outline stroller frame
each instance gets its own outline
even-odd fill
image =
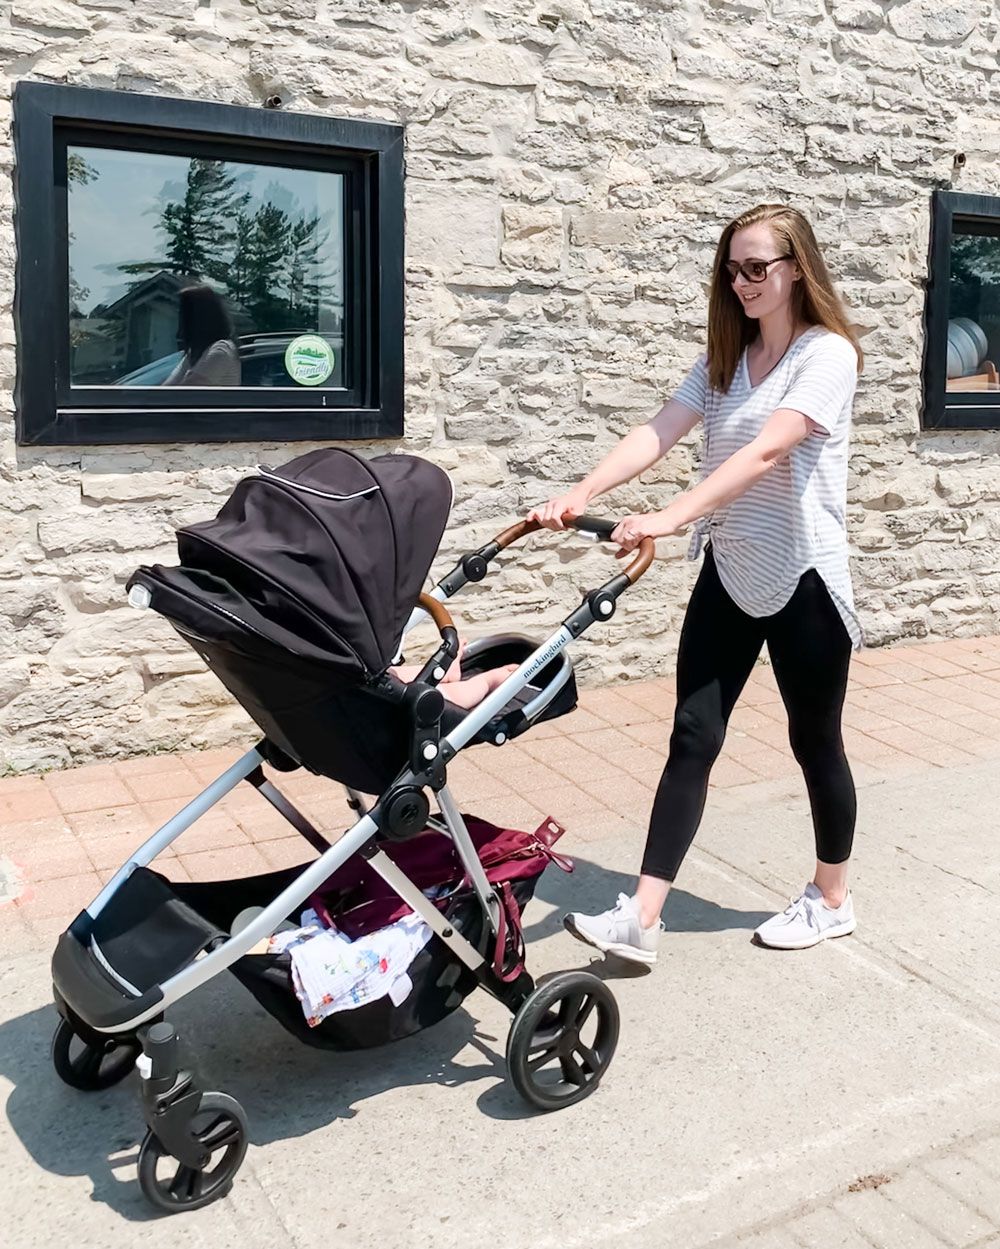
[[[246,1146],[245,1120],[237,1103],[218,1094],[202,1094],[191,1072],[180,1070],[175,1030],[163,1020],[164,1011],[240,959],[308,899],[351,856],[358,853],[476,977],[479,984],[517,1015],[508,1045],[508,1066],[517,1035],[521,1037],[522,1071],[510,1070],[518,1091],[541,1110],[567,1104],[593,1091],[610,1059],[617,1036],[617,1008],[604,983],[585,973],[565,973],[538,989],[524,968],[512,979],[503,977],[491,958],[461,934],[383,850],[380,838],[403,839],[429,825],[449,835],[484,914],[483,938],[500,933],[500,904],[445,780],[446,764],[494,719],[525,685],[596,621],[612,617],[618,597],[645,572],[655,554],[652,540],[645,539],[628,568],[594,591],[502,683],[435,744],[412,752],[410,763],[369,811],[360,795],[346,786],[350,805],[359,813],[355,823],[332,845],[264,774],[261,766],[274,757],[266,739],[247,752],[149,838],[128,859],[61,936],[53,958],[53,982],[68,1056],[69,1034],[101,1054],[125,1046],[124,1071],[112,1073],[118,1080],[135,1064],[142,1078],[142,1103],[150,1130],[143,1147],[154,1155],[152,1171],[140,1163],[140,1182],[147,1197],[162,1210],[191,1209],[225,1194],[230,1183],[165,1190],[156,1177],[155,1158],[171,1155],[197,1176],[207,1164],[206,1142],[192,1132],[193,1113],[201,1102],[222,1099],[232,1134],[242,1125],[242,1149],[228,1161],[234,1175]],[[320,854],[245,927],[156,985],[142,992],[115,969],[93,935],[94,922],[136,870],[146,867],[200,817],[243,781],[250,783]],[[572,997],[578,1013],[599,1008],[605,1053],[571,1096],[550,1097],[532,1085],[529,1059],[533,1038]],[[478,551],[464,556],[411,613],[403,635],[431,615],[444,641],[413,683],[417,697],[436,686],[457,651],[457,634],[443,603],[470,581],[482,580],[492,559],[514,541],[541,527],[537,522],[519,522]],[[521,712],[529,722],[542,714],[573,671],[564,656],[560,671]],[[74,1078],[68,1059],[53,1051],[58,1072],[76,1087],[105,1087],[115,1081],[101,1075],[100,1059],[93,1071],[100,1083]],[[581,516],[570,525],[594,539],[609,540],[615,523]],[[435,791],[443,823],[428,817],[427,788]],[[133,584],[129,597],[134,606],[149,606],[148,592]],[[499,732],[491,739],[499,746],[506,736]]]

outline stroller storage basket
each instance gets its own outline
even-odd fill
[[[81,927],[62,936],[55,958],[55,971],[64,1004],[73,1017],[106,1026],[134,1014],[135,1002],[201,954],[226,940],[235,917],[247,907],[266,906],[309,865],[303,865],[247,878],[210,882],[171,882],[157,872],[137,868],[84,934]],[[229,969],[286,1029],[310,1045],[337,1050],[370,1048],[404,1037],[429,1026],[451,1013],[478,984],[477,976],[435,935],[407,970],[414,989],[398,1007],[387,997],[329,1016],[314,1028],[309,1026],[291,985],[291,957],[286,953],[251,953],[235,961]],[[486,954],[485,916],[472,889],[461,886],[462,869],[452,853],[453,866],[440,884],[450,888],[442,913],[473,946]],[[379,887],[380,877],[369,881],[362,871],[347,873],[346,887],[328,895],[363,911],[368,889]],[[512,880],[512,892],[520,910],[533,896],[543,860],[536,858],[530,874]],[[392,849],[411,858],[421,839]],[[449,844],[442,834],[428,831],[424,839]],[[527,851],[534,842],[527,834],[517,834]],[[297,925],[298,913],[284,917]],[[500,831],[476,821],[476,827]]]
[[[290,1034],[312,1047],[338,1051],[369,1049],[404,1038],[435,1024],[457,1009],[478,985],[478,978],[434,935],[407,970],[414,987],[402,1004],[395,1006],[388,997],[328,1016],[315,1027],[309,1026],[293,990],[290,975],[291,960],[288,954],[249,954],[236,961],[230,970],[249,992]],[[181,883],[173,886],[179,897],[196,910],[214,915],[221,923],[230,911],[234,915],[246,906],[263,905],[302,869],[294,868],[287,871],[245,879],[214,883]],[[481,907],[470,889],[454,894],[443,914],[477,948],[482,942],[484,920]],[[514,893],[521,908],[532,898],[538,878],[515,882]]]

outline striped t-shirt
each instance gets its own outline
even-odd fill
[[[697,558],[706,535],[711,542],[721,583],[737,605],[754,618],[773,615],[789,601],[802,575],[813,567],[823,578],[856,650],[864,641],[854,605],[845,517],[851,411],[857,378],[857,355],[849,340],[818,325],[802,334],[760,384],[751,387],[744,350],[728,393],[716,392],[708,382],[707,356],[700,357],[673,397],[703,418],[702,476],[707,476],[759,434],[773,412],[783,407],[803,413],[819,426],[744,494],[697,523],[688,558]]]

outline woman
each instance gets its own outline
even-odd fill
[[[796,950],[855,930],[855,916],[846,879],[856,817],[855,789],[841,738],[841,715],[852,649],[862,645],[850,578],[845,520],[849,430],[853,397],[863,357],[806,218],[795,209],[763,204],[727,225],[716,252],[709,304],[707,349],[668,404],[647,424],[630,432],[580,485],[528,513],[547,527],[562,530],[566,519],[583,513],[594,498],[646,471],[701,420],[704,432],[703,479],[656,513],[626,516],[613,531],[623,557],[645,539],[677,535],[696,522],[689,558],[708,542],[681,633],[677,665],[677,702],[668,760],[656,792],[637,892],[601,915],[570,914],[564,920],[571,934],[599,949],[642,963],[655,963],[663,906],[702,816],[711,768],[721,749],[730,715],[765,641],[787,714],[791,746],[805,776],[814,824],[817,862],[813,879],[785,911],[758,927],[756,937],[767,946]]]
[[[241,368],[230,317],[220,296],[208,285],[198,285],[181,289],[179,296],[178,344],[184,352],[182,359],[166,379],[163,385],[192,387],[235,386],[241,385]]]

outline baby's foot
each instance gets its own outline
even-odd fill
[[[443,681],[448,682],[457,681],[461,679],[461,663],[465,653],[467,645],[466,641],[460,641],[457,656],[447,671]]]

